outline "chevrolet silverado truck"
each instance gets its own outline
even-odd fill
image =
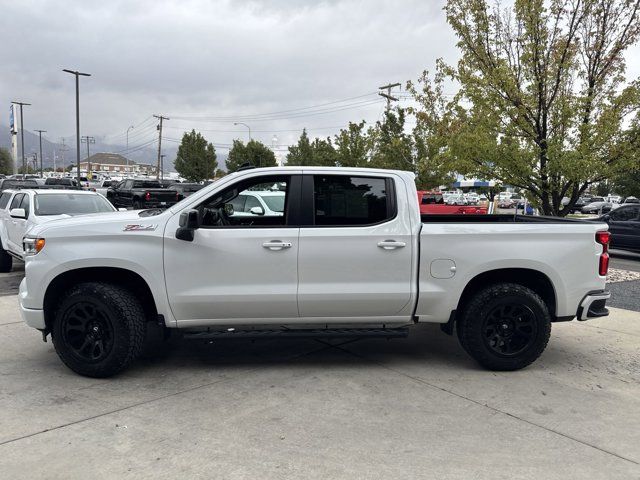
[[[50,333],[59,358],[77,374],[104,378],[122,371],[140,354],[152,331],[181,331],[184,337],[202,339],[288,337],[399,337],[407,335],[412,326],[425,322],[438,323],[446,334],[456,334],[465,351],[486,369],[514,370],[526,367],[541,355],[549,340],[552,323],[606,316],[609,292],[605,290],[609,234],[605,223],[555,218],[505,215],[420,215],[413,173],[359,168],[282,167],[250,169],[228,175],[165,210],[143,210],[66,219],[35,226],[24,238],[25,276],[19,291],[20,310],[26,324],[41,331],[44,341]],[[277,215],[256,209],[236,215],[234,200],[255,191],[277,191],[283,194],[284,210]]]
[[[157,180],[137,179],[127,179],[107,189],[107,199],[116,207],[131,207],[135,210],[150,208],[165,208],[178,202],[178,195],[176,191],[167,189]]]

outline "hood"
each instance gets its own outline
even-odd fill
[[[64,215],[56,216],[57,220],[44,223],[39,225],[35,225],[29,232],[32,235],[42,235],[48,232],[61,229],[67,230],[67,229],[85,225],[98,226],[98,225],[121,224],[123,228],[126,224],[157,224],[167,217],[167,210],[159,215],[142,217],[139,216],[140,211],[130,211],[124,212],[102,213],[73,216]]]

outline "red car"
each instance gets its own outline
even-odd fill
[[[485,207],[472,205],[466,206],[449,205],[445,204],[442,194],[438,192],[422,191],[418,191],[417,194],[421,214],[487,214],[489,210]]]

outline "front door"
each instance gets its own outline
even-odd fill
[[[291,191],[300,183],[300,177],[293,175],[255,175],[217,192],[196,206],[200,213],[202,224],[195,232],[193,242],[176,239],[175,232],[178,227],[179,215],[175,215],[169,222],[165,231],[164,268],[169,301],[175,318],[184,325],[243,323],[268,323],[269,319],[297,321],[298,313],[296,296],[298,276],[297,265],[299,228],[294,219],[300,195],[291,195]],[[282,210],[269,215],[234,215],[233,205],[239,205],[238,197],[244,196],[250,194],[281,192],[285,199]]]
[[[412,274],[412,233],[409,215],[399,215],[396,194],[403,203],[401,211],[407,211],[405,187],[399,178],[391,176],[364,176],[337,174],[305,176],[304,184],[303,217],[311,224],[301,226],[299,260],[299,292],[298,299],[300,314],[304,321],[341,322],[346,320],[366,322],[376,317],[409,318]],[[305,216],[308,210],[311,218]]]
[[[22,241],[26,228],[26,219],[10,217],[9,216],[7,224],[7,231],[10,249],[15,252],[22,252]],[[27,218],[29,213],[29,196],[25,193],[18,193],[12,199],[9,212],[10,213],[12,209],[19,208],[24,208]]]

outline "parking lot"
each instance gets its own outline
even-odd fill
[[[122,375],[106,380],[83,378],[63,367],[52,347],[19,320],[15,290],[22,273],[2,274],[0,307],[0,470],[3,478],[85,478],[89,470],[95,478],[531,478],[640,478],[640,313],[615,308],[608,319],[554,325],[550,345],[539,361],[523,371],[498,374],[480,369],[467,357],[454,338],[443,335],[435,325],[418,326],[407,339],[343,341],[296,340],[255,342],[235,340],[208,345],[183,341],[162,358],[142,360]],[[616,257],[613,267],[619,267],[635,259]],[[611,283],[612,289],[639,281]]]

